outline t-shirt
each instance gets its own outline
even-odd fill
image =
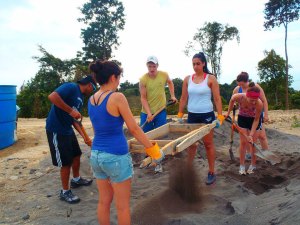
[[[60,134],[65,135],[72,135],[74,131],[73,130],[72,125],[74,121],[73,117],[71,117],[68,113],[53,104],[52,105],[46,121],[46,130]],[[83,94],[81,93],[79,85],[75,83],[64,83],[55,90],[55,92],[57,92],[64,102],[72,108],[78,110],[76,111],[80,111],[83,105]]]
[[[158,71],[158,72],[155,78],[150,77],[147,73],[143,75],[140,79],[141,84],[145,86],[146,87],[147,97],[147,101],[149,105],[152,114],[156,113],[161,108],[166,105],[166,103],[165,86],[168,78],[168,74],[166,72]],[[145,113],[147,112],[145,110],[142,106],[142,112]]]

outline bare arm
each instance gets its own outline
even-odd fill
[[[114,97],[116,98],[116,102],[118,110],[120,114],[124,120],[128,129],[133,136],[141,143],[147,148],[152,147],[152,143],[150,141],[139,126],[137,124],[129,107],[128,101],[127,100],[124,95],[120,93],[116,93]]]
[[[76,111],[70,107],[70,106],[66,104],[57,92],[52,92],[48,97],[48,98],[54,105],[63,110],[69,114],[74,118],[78,119],[81,118],[81,114],[77,111]]]
[[[183,82],[182,89],[182,93],[179,104],[179,108],[178,112],[181,113],[183,113],[187,103],[188,97],[188,82],[189,76],[185,77],[185,78]]]
[[[211,88],[213,95],[214,100],[216,107],[218,115],[222,115],[222,103],[220,94],[219,85],[215,76],[211,75],[210,77],[209,75],[209,78],[211,82]]]
[[[171,98],[172,101],[176,101],[177,103],[177,100],[174,93],[174,85],[172,80],[168,77],[167,79],[168,87],[170,92]]]
[[[232,110],[236,101],[237,101],[240,95],[239,94],[236,94],[232,95],[232,96],[229,103],[228,110],[226,117],[227,117],[231,114],[230,113]]]

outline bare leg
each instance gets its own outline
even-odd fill
[[[257,133],[259,133],[258,138],[260,142],[262,148],[265,150],[269,149],[268,142],[265,129],[264,125],[262,123],[262,130]]]
[[[107,179],[103,180],[97,179],[97,185],[99,193],[99,199],[97,211],[98,218],[99,224],[104,225],[110,225],[110,208],[113,197],[113,191],[112,186],[109,180]]]
[[[240,138],[240,165],[245,166],[245,157],[246,149],[247,149],[249,144],[248,143],[245,137],[242,134],[243,134],[247,135],[247,130],[242,128],[241,129],[240,133],[241,131]]]
[[[209,168],[209,172],[214,173],[215,157],[215,149],[213,141],[213,128],[210,132],[210,133],[203,137],[203,141],[206,151],[208,162]]]
[[[63,190],[69,190],[69,180],[71,167],[69,166],[64,166],[62,167],[61,168],[60,173],[62,185]]]
[[[130,205],[131,185],[131,179],[129,179],[119,183],[113,183],[112,185],[114,192],[115,202],[117,211],[118,219],[118,224],[121,225],[129,225],[131,224],[130,211]]]
[[[196,154],[197,149],[197,145],[195,144],[193,144],[193,145],[189,147],[187,151],[188,153],[187,163],[188,165],[192,165],[194,159]]]
[[[80,163],[80,156],[78,156],[73,159],[72,167],[73,177],[79,177]]]

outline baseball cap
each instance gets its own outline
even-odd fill
[[[157,57],[153,56],[149,56],[147,59],[147,63],[151,62],[155,64],[158,64],[158,60]]]
[[[77,83],[82,84],[87,84],[91,83],[93,87],[94,90],[96,90],[97,85],[92,76],[91,75],[87,75],[87,76],[77,81]]]
[[[87,76],[77,81],[77,83],[82,84],[86,84],[91,83],[96,86],[96,83],[91,75],[87,75]]]

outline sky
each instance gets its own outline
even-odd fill
[[[216,22],[236,27],[240,33],[240,44],[235,39],[224,44],[221,62],[221,75],[218,83],[231,83],[242,70],[248,72],[252,80],[258,81],[257,70],[257,63],[264,58],[264,51],[274,49],[281,57],[285,58],[284,39],[284,27],[277,27],[269,31],[264,31],[264,5],[266,0],[181,0],[123,0],[122,2],[125,8],[126,22],[124,30],[119,32],[120,41],[121,45],[113,53],[114,57],[121,62],[124,70],[123,82],[127,80],[135,84],[143,74],[147,72],[146,63],[147,56],[154,55],[159,59],[159,69],[168,72],[170,78],[182,78],[193,73],[191,56],[201,50],[200,46],[196,47],[196,51],[190,56],[186,56],[183,52],[188,41],[192,41],[194,34],[207,22]],[[74,58],[77,51],[82,51],[83,43],[80,35],[84,24],[76,20],[82,16],[79,9],[87,0],[0,0],[0,85],[17,85],[18,90],[22,84],[35,76],[39,69],[39,65],[32,56],[42,56],[38,49],[38,45],[42,45],[49,53],[63,60]],[[289,63],[293,68],[289,71],[294,80],[292,87],[300,91],[300,20],[288,24],[288,49]]]

